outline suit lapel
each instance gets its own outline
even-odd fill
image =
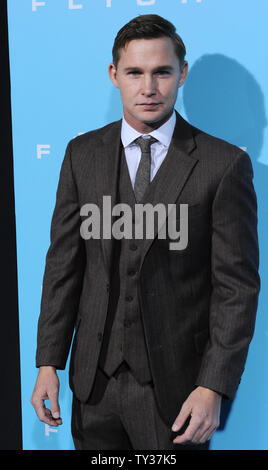
[[[159,203],[164,204],[167,210],[169,204],[174,204],[178,198],[192,171],[198,160],[190,154],[195,147],[195,142],[191,127],[176,111],[176,124],[170,146],[167,155],[150,185],[147,190],[141,203],[144,204],[150,203],[154,206]],[[96,183],[97,195],[99,208],[103,208],[103,196],[111,196],[111,211],[116,203],[120,167],[121,127],[122,120],[115,122],[107,131],[95,150],[95,161]],[[108,277],[110,272],[112,251],[112,238],[104,239],[101,236],[101,241]],[[154,239],[145,239],[143,244],[141,244],[141,267],[145,256]],[[156,236],[158,232],[157,227],[157,218],[156,216],[154,234]],[[103,221],[101,215],[101,235],[103,232]]]
[[[192,171],[198,160],[190,154],[196,146],[191,126],[176,112],[176,124],[170,146],[167,154],[163,162],[147,190],[142,201],[143,204],[149,203],[154,206],[160,203],[165,205],[167,215],[168,204],[174,204],[178,198]],[[154,240],[147,238],[142,245],[141,267],[145,256]],[[154,233],[155,237],[165,222],[166,218],[161,223],[159,228],[157,218],[155,216]]]
[[[121,127],[122,119],[114,123],[108,130],[102,139],[99,146],[95,149],[95,164],[96,186],[97,191],[98,207],[102,209],[103,207],[103,196],[110,196],[111,206],[111,210],[117,202],[116,200],[119,174],[119,170],[121,138]],[[110,272],[113,241],[111,237],[104,240],[102,236],[103,232],[103,218],[102,216],[103,212],[101,209],[101,224],[101,243],[108,276]]]

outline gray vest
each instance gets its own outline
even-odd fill
[[[109,377],[114,374],[123,361],[127,362],[133,374],[138,382],[142,384],[152,381],[150,369],[146,342],[138,298],[137,283],[137,276],[140,263],[140,252],[143,241],[142,239],[134,240],[134,229],[133,231],[133,239],[128,239],[122,238],[121,240],[113,239],[113,257],[111,275],[111,284],[109,304],[102,345],[99,360],[99,366]],[[120,173],[118,191],[118,202],[127,203],[132,209],[133,219],[134,217],[134,208],[136,201],[128,170],[124,149],[122,148],[120,163]]]

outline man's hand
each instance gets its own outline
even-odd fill
[[[192,392],[184,403],[179,414],[173,424],[172,429],[174,431],[179,431],[189,416],[191,416],[190,422],[185,431],[182,435],[176,437],[173,441],[173,443],[184,444],[202,444],[209,440],[219,425],[221,402],[221,395],[210,389],[199,386]]]
[[[58,401],[59,387],[59,382],[55,367],[49,366],[43,366],[39,368],[39,373],[36,382],[34,390],[30,401],[34,408],[39,419],[45,423],[51,426],[57,426],[63,423],[60,417],[60,409]],[[49,398],[51,410],[45,407],[44,401]]]

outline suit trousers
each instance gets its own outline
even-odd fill
[[[172,442],[177,434],[172,431],[162,419],[158,411],[154,393],[154,387],[152,382],[142,385],[138,383],[127,364],[123,363],[112,377],[108,377],[102,370],[98,368],[90,397],[86,403],[81,403],[73,394],[72,417],[72,435],[76,450],[174,450],[207,450],[209,443],[201,445],[180,445]]]

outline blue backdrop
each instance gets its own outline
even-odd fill
[[[223,410],[221,426],[212,439],[211,449],[268,449],[268,400],[267,350],[268,332],[266,309],[268,297],[265,287],[268,272],[267,261],[267,230],[268,140],[266,111],[268,95],[267,28],[268,0],[45,0],[8,0],[8,8],[14,160],[15,200],[17,241],[22,400],[23,430],[23,449],[73,449],[70,427],[71,395],[68,386],[68,369],[59,372],[61,413],[64,425],[55,429],[39,422],[30,403],[30,399],[37,375],[35,364],[36,334],[40,303],[45,257],[49,244],[49,232],[60,168],[67,142],[75,136],[120,118],[122,109],[118,90],[114,88],[109,79],[107,70],[115,35],[122,25],[138,14],[155,13],[162,15],[175,24],[186,45],[190,71],[185,85],[180,89],[176,108],[189,122],[210,133],[246,149],[251,157],[255,175],[254,179],[259,205],[259,233],[261,256],[260,270],[262,285],[255,334],[251,345],[246,368],[235,401]]]

